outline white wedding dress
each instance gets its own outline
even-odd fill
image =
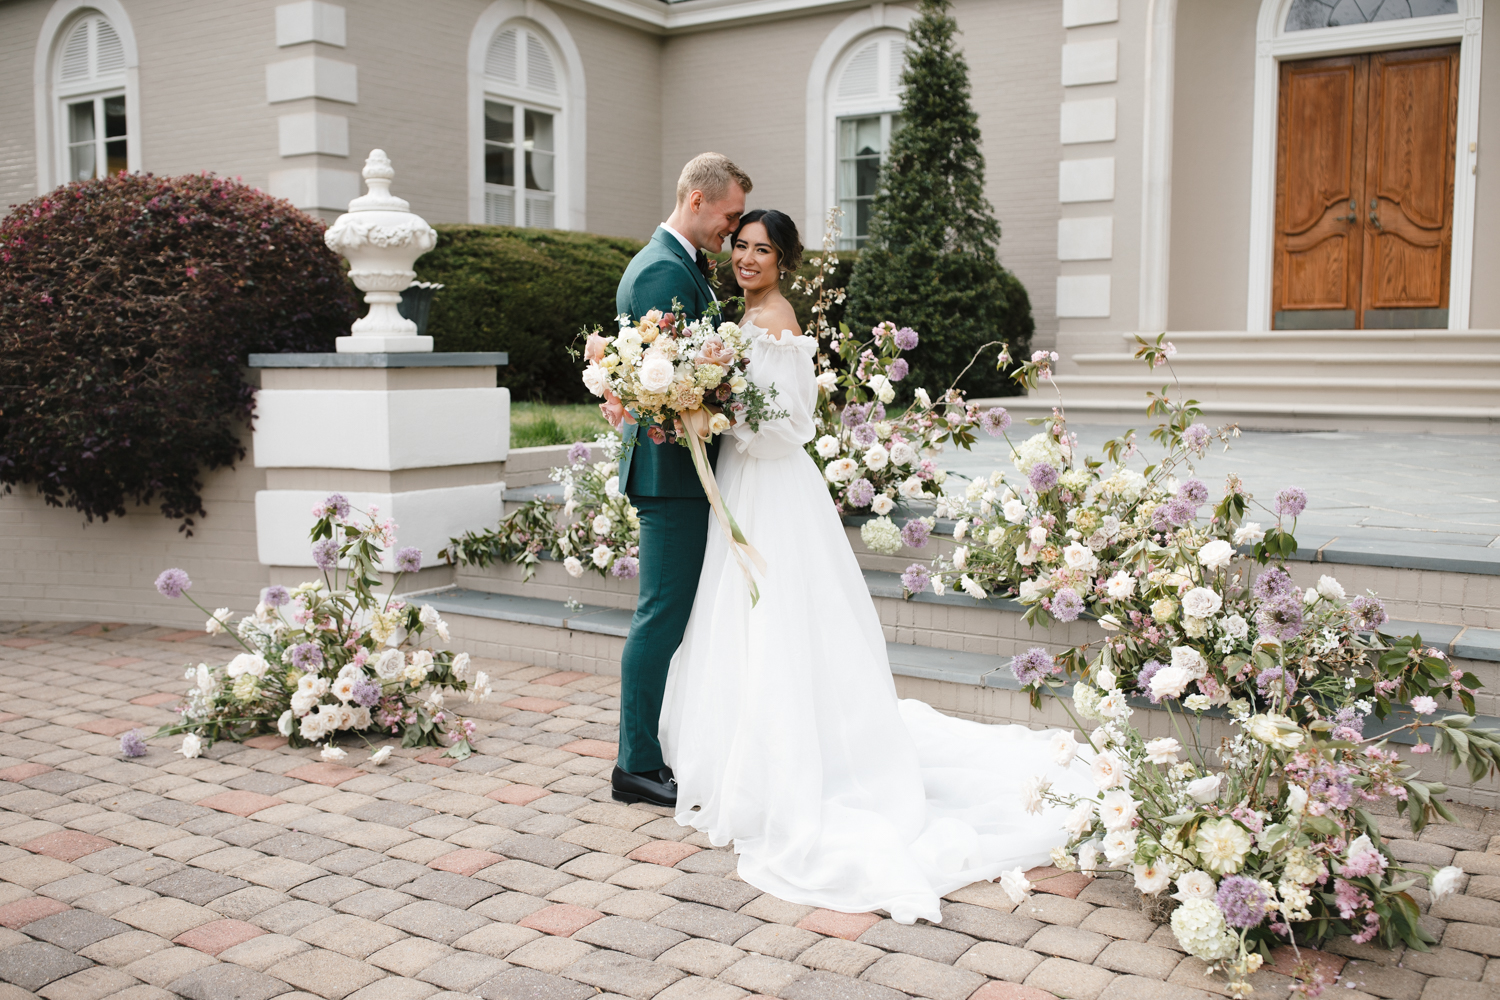
[[[1085,767],[1058,768],[1051,759],[1048,734],[1017,725],[992,726],[946,717],[921,701],[897,699],[877,612],[818,468],[803,447],[814,436],[814,340],[785,330],[779,340],[752,326],[755,335],[748,377],[758,385],[777,387],[776,405],[790,416],[761,424],[758,433],[737,425],[721,447],[716,474],[724,500],[767,565],[756,608],[718,525],[713,522],[694,606],[682,643],[671,661],[660,725],[662,749],[679,785],[676,821],[705,831],[716,846],[734,842],[741,879],[784,900],[847,912],[886,910],[898,921],[941,920],[940,896],[1013,867],[1045,863],[1050,847],[1064,841],[1060,809],[1033,816],[1022,809],[1021,786],[1032,775],[1050,776],[1057,791],[1090,792]]]

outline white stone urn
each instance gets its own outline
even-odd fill
[[[352,335],[337,338],[338,353],[401,352],[432,352],[433,337],[417,335],[415,323],[401,316],[397,308],[402,291],[415,280],[414,261],[436,245],[437,234],[421,217],[409,211],[409,203],[389,193],[394,171],[384,150],[371,150],[362,172],[369,191],[350,202],[348,213],[341,215],[325,233],[326,246],[350,260],[352,281],[365,295],[370,311],[351,326]]]

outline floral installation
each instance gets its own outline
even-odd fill
[[[447,745],[447,757],[467,758],[474,726],[446,705],[448,697],[461,695],[476,703],[491,694],[489,676],[473,668],[468,654],[447,651],[448,627],[434,608],[375,593],[382,553],[395,544],[396,524],[377,520],[379,510],[358,511],[339,493],[313,507],[312,551],[322,577],[290,589],[280,585],[266,588],[254,612],[233,623],[230,608],[219,608],[208,616],[206,632],[232,635],[244,650],[222,665],[189,667],[184,678],[192,682],[179,724],[163,727],[155,736],[185,734],[180,753],[191,759],[219,739],[239,740],[272,729],[296,745],[324,743],[323,758],[340,760],[348,753],[334,743],[340,732],[378,738],[400,736],[404,747]],[[155,587],[167,599],[185,598],[207,613],[187,592],[193,584],[185,571],[174,568],[160,573]],[[393,591],[403,576],[420,570],[421,551],[409,546],[395,551]],[[388,747],[370,759],[378,764],[389,756]],[[133,750],[122,738],[122,753]]]

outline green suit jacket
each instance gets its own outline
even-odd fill
[[[672,234],[659,226],[649,243],[632,259],[617,289],[616,311],[636,320],[652,309],[670,311],[675,297],[689,318],[700,316],[714,300],[713,293],[693,258]],[[678,497],[705,497],[687,448],[678,444],[655,445],[643,432],[640,425],[626,422],[620,429],[625,446],[619,476],[622,491],[631,496]],[[719,443],[717,436],[708,445],[707,452],[711,465],[716,461]]]

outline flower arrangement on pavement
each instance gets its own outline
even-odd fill
[[[209,614],[205,629],[211,634],[231,634],[244,650],[222,665],[199,664],[184,675],[191,683],[181,721],[155,735],[185,734],[181,753],[194,758],[215,740],[244,738],[273,729],[297,745],[326,743],[321,756],[335,761],[347,755],[334,741],[341,732],[375,738],[399,736],[404,747],[448,745],[448,756],[468,757],[473,726],[445,704],[453,694],[478,703],[491,693],[488,676],[472,668],[468,654],[447,652],[448,628],[434,608],[375,593],[382,553],[395,544],[395,524],[376,520],[379,511],[357,512],[341,494],[334,494],[313,508],[312,550],[322,578],[292,588],[269,586],[254,612],[235,623],[229,607],[207,612],[187,593],[192,584],[186,571],[166,569],[156,580],[157,591],[169,599],[185,598]],[[420,569],[421,551],[410,547],[396,551],[397,580]],[[388,747],[376,754],[378,764],[389,755]]]

